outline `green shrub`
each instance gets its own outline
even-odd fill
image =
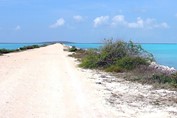
[[[91,52],[87,53],[87,56],[86,56],[82,59],[81,64],[80,66],[86,68],[99,68],[106,69],[106,71],[110,71],[114,70],[118,72],[123,70],[131,70],[138,67],[139,66],[144,65],[148,65],[148,61],[152,61],[149,59],[152,59],[153,56],[147,52],[143,50],[141,46],[139,45],[137,45],[130,41],[129,43],[124,42],[122,41],[118,41],[114,42],[111,40],[106,40],[106,41],[105,45],[101,48],[97,50],[92,50]]]
[[[87,68],[97,68],[98,66],[99,55],[94,51],[93,50],[89,50],[88,53],[88,55],[82,58],[81,62],[80,67]]]
[[[70,49],[69,47],[69,52],[76,52],[77,50],[78,49],[74,46],[73,45]]]
[[[106,44],[100,49],[100,56],[99,65],[102,66],[109,66],[113,64],[119,59],[123,58],[124,57],[139,57],[147,60],[148,61],[153,61],[154,59],[153,55],[150,53],[149,53],[142,48],[141,45],[139,45],[135,44],[131,41],[127,43],[123,41],[119,41],[113,42],[112,40],[108,40],[104,43]]]
[[[100,56],[101,54],[100,59],[100,63],[107,65],[109,65],[113,64],[116,60],[121,58],[125,56],[126,56],[126,50],[125,46],[127,44],[122,41],[112,42],[112,40],[107,40],[107,41],[104,46],[100,49]]]
[[[39,48],[41,46],[37,45],[32,45],[30,46],[25,46],[18,49],[22,50],[26,50],[30,49]]]
[[[140,57],[146,59],[146,60],[151,62],[154,61],[155,61],[155,60],[152,54],[148,52],[141,47],[141,45],[137,44],[135,44],[131,41],[130,40],[128,44],[127,42],[127,49],[126,47],[128,55],[128,56],[133,57]]]
[[[139,57],[124,57],[122,58],[118,60],[117,59],[116,65],[118,65],[118,66],[127,70],[131,70],[136,68],[142,65],[148,65],[148,63],[146,59]]]
[[[9,53],[13,50],[5,49],[0,49],[0,53],[2,54]]]
[[[37,45],[33,45],[31,46],[27,46],[21,47],[18,49],[0,49],[0,55],[9,53],[14,52],[18,52],[18,51],[32,49],[42,47],[47,45],[40,45],[42,46]]]

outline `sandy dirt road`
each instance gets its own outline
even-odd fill
[[[5,55],[0,57],[0,118],[108,118],[112,118],[116,117],[115,112],[108,108],[102,103],[102,99],[95,90],[95,86],[90,83],[85,79],[83,74],[79,72],[75,66],[76,66],[71,59],[72,58],[67,57],[67,52],[63,52],[63,46],[59,44],[53,45],[37,49],[30,50],[18,53],[13,53]]]

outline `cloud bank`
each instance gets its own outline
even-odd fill
[[[169,25],[165,22],[159,23],[156,21],[157,20],[152,18],[142,19],[141,17],[137,17],[136,20],[137,21],[130,22],[126,20],[124,15],[116,15],[115,17],[114,15],[110,21],[110,17],[108,16],[104,16],[96,17],[93,22],[94,22],[94,27],[97,27],[105,24],[109,24],[112,27],[116,27],[123,26],[130,29],[138,29],[142,28],[147,29],[162,28],[169,28]]]
[[[169,25],[165,22],[159,23],[158,24],[156,20],[151,18],[143,19],[141,17],[137,17],[136,21],[132,22],[127,22],[129,21],[125,20],[125,16],[123,15],[116,15],[118,16],[114,16],[112,19],[112,21],[111,25],[115,27],[116,26],[120,26],[120,25],[124,26],[128,28],[135,28],[133,29],[142,28],[150,29],[159,28],[169,28]]]

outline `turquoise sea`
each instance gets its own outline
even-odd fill
[[[26,46],[35,45],[43,45],[39,43],[0,43],[0,49],[4,48],[5,49],[15,49]]]
[[[141,44],[144,49],[149,52],[153,54],[157,63],[163,65],[176,68],[177,70],[177,44]],[[102,46],[103,46],[103,44],[91,43],[74,43],[70,44],[66,44],[66,45],[75,46],[79,48],[85,49],[92,48],[98,48]]]

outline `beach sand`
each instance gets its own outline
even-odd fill
[[[69,52],[63,51],[64,47],[60,44],[55,44],[49,46],[17,53],[13,53],[0,56],[0,118],[131,118],[157,118],[155,117],[164,118],[176,118],[176,107],[175,102],[168,101],[167,97],[176,97],[177,93],[175,92],[163,90],[158,91],[154,90],[149,86],[145,86],[137,83],[128,82],[120,78],[116,78],[106,73],[93,70],[86,70],[77,67],[77,62],[74,58],[68,57]],[[154,105],[150,102],[157,102],[157,100],[163,100],[164,105],[158,102],[159,105]]]
[[[30,50],[22,52],[8,54],[0,57],[0,107],[0,118],[106,118],[110,117],[112,118],[116,117],[115,113],[110,109],[105,108],[104,104],[102,103],[103,99],[99,97],[98,93],[95,88],[95,85],[91,84],[88,80],[84,79],[84,74],[78,71],[75,64],[73,60],[67,56],[69,54],[63,51],[63,46],[60,44],[53,45],[37,49]]]

